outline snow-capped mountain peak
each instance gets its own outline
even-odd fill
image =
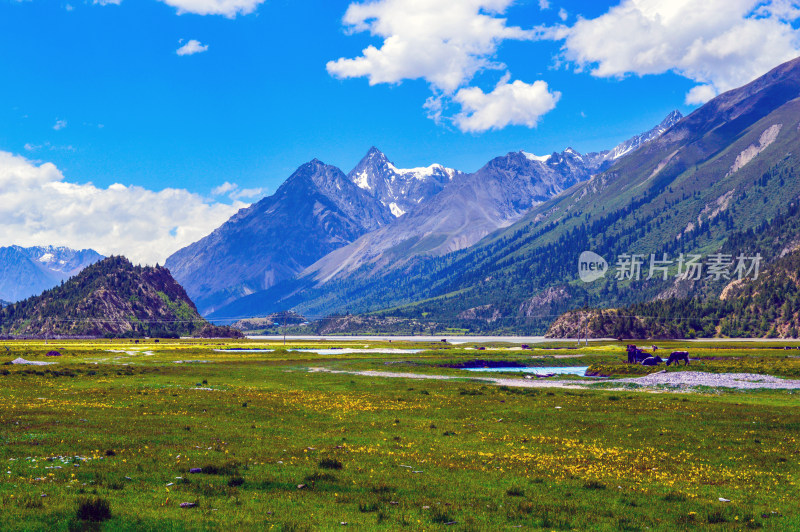
[[[395,217],[400,217],[416,205],[438,193],[445,185],[461,174],[459,171],[445,167],[439,163],[428,166],[411,168],[398,168],[378,148],[372,147],[361,161],[348,175],[349,179],[360,188],[378,200]]]

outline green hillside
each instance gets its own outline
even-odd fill
[[[174,280],[166,268],[134,266],[125,257],[110,257],[86,268],[79,274],[58,286],[39,295],[10,305],[0,310],[0,331],[4,335],[31,337],[78,336],[176,337],[184,335],[201,336],[241,336],[238,331],[212,325],[202,318],[182,287]]]
[[[567,312],[553,323],[546,334],[551,337],[575,337],[579,335],[592,337],[643,338],[743,337],[796,338],[800,335],[800,219],[800,206],[794,201],[786,211],[758,229],[730,235],[720,251],[733,255],[744,249],[758,249],[771,259],[757,278],[721,280],[717,282],[706,279],[697,282],[694,298],[674,297],[632,304],[618,309],[583,309]]]

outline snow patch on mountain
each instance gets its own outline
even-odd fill
[[[532,161],[536,161],[540,162],[545,163],[551,158],[551,155],[542,156],[538,156],[534,154],[523,151],[519,151],[523,155],[528,159]]]
[[[360,188],[368,191],[372,189],[369,182],[369,177],[366,171],[362,171],[353,178],[353,182]]]
[[[405,211],[398,206],[395,202],[393,202],[389,205],[391,213],[396,217],[399,217],[405,214]]]

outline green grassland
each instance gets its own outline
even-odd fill
[[[613,378],[583,389],[498,387],[479,380],[481,376],[444,366],[477,359],[545,366],[580,365],[607,368],[612,376],[626,375],[623,347],[604,341],[580,348],[553,342],[528,351],[497,343],[479,351],[469,344],[350,342],[335,343],[195,340],[110,341],[4,342],[11,349],[0,362],[19,357],[56,363],[49,366],[0,365],[0,528],[7,530],[326,530],[347,527],[393,530],[691,530],[799,530],[800,392],[788,390],[743,391],[712,389],[695,392],[606,390]],[[800,376],[800,359],[770,343],[691,343],[693,366],[669,371],[746,371],[785,376]],[[393,371],[465,377],[448,381],[377,377],[312,371],[308,368]],[[292,347],[359,348],[423,348],[416,354],[345,353],[330,355],[291,351]],[[270,353],[219,352],[230,347],[275,349]],[[667,351],[687,344],[664,344]],[[45,356],[56,349],[62,357]]]

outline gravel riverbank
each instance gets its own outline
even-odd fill
[[[765,375],[746,373],[723,373],[719,374],[693,371],[671,372],[662,371],[647,376],[599,381],[609,384],[635,384],[647,389],[658,387],[673,387],[683,390],[699,387],[712,387],[742,389],[800,389],[800,380],[791,380]],[[351,374],[371,377],[446,380],[470,380],[498,385],[532,388],[588,388],[596,382],[558,380],[485,377],[480,378],[422,374],[402,372],[376,371],[342,371],[316,367],[309,370],[315,372]]]
[[[681,388],[702,386],[713,387],[721,387],[741,389],[800,389],[800,380],[792,380],[766,375],[747,373],[712,373],[692,371],[674,372],[667,372],[663,371],[645,376],[633,378],[617,379],[612,382],[637,384],[643,386],[656,386],[663,385],[676,386]]]

